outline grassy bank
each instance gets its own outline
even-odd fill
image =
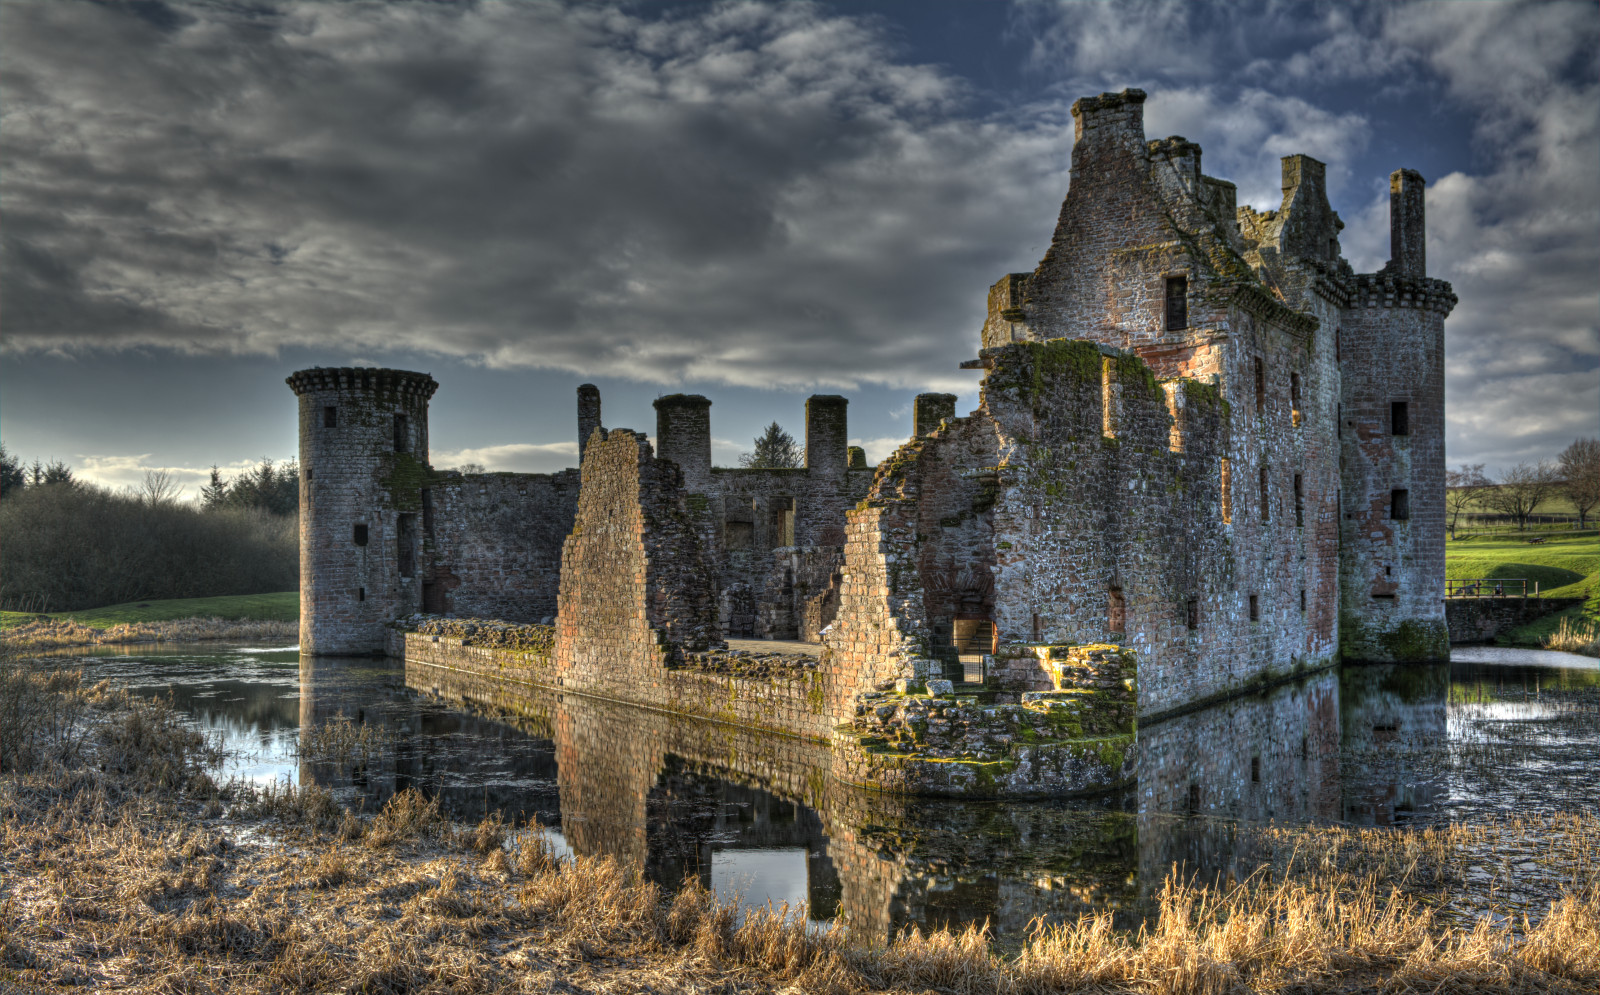
[[[1600,821],[1589,815],[1503,825],[1494,831],[1529,836],[1569,893],[1524,918],[1506,907],[1504,918],[1462,927],[1436,911],[1432,899],[1469,878],[1485,826],[1436,832],[1260,830],[1284,856],[1271,870],[1221,890],[1168,882],[1159,894],[1160,919],[1136,935],[1114,931],[1108,916],[1037,929],[1019,953],[1000,954],[979,930],[905,934],[887,947],[856,944],[846,928],[817,934],[775,912],[740,915],[702,889],[669,894],[610,859],[555,860],[537,833],[510,833],[499,821],[456,827],[413,790],[400,794],[375,818],[342,811],[321,788],[261,792],[213,781],[215,754],[164,705],[78,684],[72,675],[46,676],[0,667],[0,954],[0,979],[28,991],[253,992],[961,992],[966,993],[1295,991],[1592,992],[1600,981]]]
[[[106,629],[119,625],[130,625],[200,618],[213,618],[231,621],[262,621],[297,622],[299,613],[299,594],[295,591],[264,594],[134,602],[91,609],[42,615],[22,612],[0,612],[0,629],[7,629],[43,619],[67,621],[98,629]]]
[[[1519,538],[1483,538],[1448,542],[1446,548],[1446,576],[1451,579],[1500,578],[1524,578],[1539,582],[1541,595],[1556,597],[1580,596],[1586,587],[1600,586],[1600,535],[1552,537],[1541,543],[1531,544]]]

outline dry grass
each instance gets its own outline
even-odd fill
[[[30,991],[225,992],[957,992],[961,993],[1293,991],[1592,992],[1600,982],[1600,890],[1593,888],[1593,818],[1572,824],[1585,860],[1573,879],[1590,884],[1557,900],[1542,917],[1456,928],[1385,882],[1412,881],[1447,888],[1468,830],[1423,834],[1280,831],[1271,872],[1220,890],[1167,880],[1154,924],[1138,934],[1118,933],[1107,916],[1036,928],[1019,953],[1001,955],[980,930],[904,934],[884,949],[853,945],[847,928],[816,933],[781,908],[740,914],[702,889],[669,894],[606,857],[556,860],[538,830],[513,831],[495,818],[472,828],[452,827],[429,799],[408,790],[370,819],[344,812],[321,788],[252,790],[211,784],[207,746],[160,706],[38,675],[18,697],[47,712],[51,694],[76,703],[34,723],[29,757],[0,780],[0,978]]]
[[[36,651],[94,645],[157,643],[185,643],[211,641],[254,643],[292,642],[298,639],[298,622],[266,620],[229,620],[212,617],[116,624],[104,630],[67,619],[49,619],[30,622],[0,632],[0,642],[16,650]]]
[[[1600,623],[1574,619],[1570,616],[1562,618],[1556,631],[1544,640],[1544,648],[1596,657],[1600,657]]]

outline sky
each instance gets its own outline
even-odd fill
[[[851,434],[875,462],[910,435],[910,399],[921,390],[956,392],[963,412],[977,405],[977,373],[957,368],[975,355],[987,287],[1005,272],[1032,270],[1047,246],[1068,182],[1074,98],[1135,85],[1147,91],[1146,133],[1200,142],[1206,172],[1238,183],[1240,204],[1279,206],[1279,156],[1303,152],[1325,161],[1346,257],[1362,273],[1385,264],[1389,172],[1413,167],[1427,178],[1428,264],[1461,298],[1447,325],[1447,461],[1503,468],[1600,433],[1600,4],[1575,3],[999,2],[705,3],[101,3],[55,0],[0,3],[0,439],[23,459],[62,459],[91,481],[122,488],[161,468],[193,494],[213,463],[227,471],[296,454],[295,401],[283,377],[309,365],[379,365],[431,372],[441,384],[430,411],[432,463],[543,472],[576,464],[575,387],[599,384],[606,426],[654,431],[653,398],[683,391],[711,396],[715,461],[731,466],[769,420],[803,438],[803,398],[815,392],[849,396]]]

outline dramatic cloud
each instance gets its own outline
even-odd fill
[[[1386,173],[1397,166],[1428,167],[1430,267],[1462,296],[1448,329],[1449,458],[1498,465],[1556,452],[1576,434],[1593,434],[1600,401],[1600,149],[1595,120],[1600,14],[1592,3],[1018,2],[1001,72],[971,84],[949,59],[912,46],[914,9],[739,2],[676,6],[576,2],[0,4],[1,293],[9,370],[48,356],[189,355],[228,365],[287,355],[384,364],[418,357],[700,391],[733,384],[775,390],[773,415],[792,418],[792,396],[812,388],[874,398],[851,413],[873,459],[897,430],[890,391],[973,389],[954,363],[972,355],[986,287],[1001,273],[1032,268],[1043,252],[1067,183],[1072,98],[1131,85],[1149,90],[1148,131],[1202,142],[1207,172],[1238,182],[1242,203],[1276,206],[1279,155],[1305,151],[1329,163],[1330,194],[1348,225],[1341,244],[1357,269],[1374,270],[1388,257]],[[439,458],[503,469],[551,469],[571,461],[570,423],[526,442],[488,413]],[[971,66],[1000,62],[1003,38],[970,38]],[[41,413],[7,407],[9,444]],[[713,457],[730,464],[749,444],[719,439]],[[138,442],[78,444],[78,450],[145,451]]]
[[[902,64],[868,25],[806,5],[727,4],[648,19],[610,6],[491,3],[473,5],[98,6],[55,4],[5,8],[4,107],[6,348],[15,351],[155,346],[195,352],[269,353],[286,346],[338,347],[380,361],[385,350],[444,353],[498,366],[540,366],[664,383],[693,380],[769,386],[924,385],[944,379],[979,327],[985,285],[1035,252],[1064,188],[1070,127],[962,116],[963,81],[935,67]]]

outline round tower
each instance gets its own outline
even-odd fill
[[[439,384],[428,374],[389,369],[320,367],[296,372],[285,380],[299,398],[300,534],[300,647],[302,655],[371,655],[385,652],[387,622],[421,609],[423,532],[427,528],[425,488],[431,472],[428,462],[428,403]]]

